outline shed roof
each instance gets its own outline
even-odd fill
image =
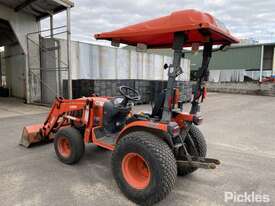
[[[16,12],[22,11],[23,12],[34,16],[39,20],[48,16],[51,14],[55,14],[65,10],[66,8],[75,6],[73,2],[69,0],[7,0],[0,0],[0,4],[1,4],[8,7],[12,9]]]

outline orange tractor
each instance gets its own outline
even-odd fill
[[[202,117],[198,115],[201,101],[205,96],[205,88],[204,84],[208,79],[209,74],[208,67],[212,53],[234,43],[238,42],[221,23],[209,14],[193,10],[186,10],[172,13],[171,15],[148,21],[110,32],[95,35],[96,39],[111,40],[112,44],[117,46],[121,43],[143,48],[172,48],[174,52],[173,63],[164,67],[168,70],[168,86],[159,96],[159,100],[155,102],[152,113],[145,113],[133,114],[132,109],[133,102],[140,100],[139,92],[123,85],[119,89],[122,97],[99,97],[95,95],[78,99],[69,100],[61,98],[57,98],[52,107],[44,124],[25,127],[22,136],[21,144],[27,147],[36,142],[53,140],[57,157],[65,164],[73,164],[78,162],[84,154],[86,144],[91,143],[108,150],[112,151],[111,169],[118,186],[127,198],[138,204],[151,205],[160,201],[165,198],[175,185],[177,175],[184,176],[193,172],[199,168],[214,169],[220,162],[215,159],[206,158],[206,143],[203,135],[197,127],[202,121]],[[202,65],[199,69],[190,113],[183,112],[178,90],[175,86],[176,79],[182,72],[180,61],[184,56],[183,47],[191,47],[196,51],[200,46],[203,47]],[[213,48],[214,44],[220,47]]]

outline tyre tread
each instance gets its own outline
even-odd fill
[[[76,163],[79,162],[83,155],[85,151],[85,146],[82,135],[80,133],[76,128],[72,127],[67,127],[69,128],[64,128],[59,130],[55,135],[54,141],[54,145],[55,151],[57,156],[63,163],[71,165]],[[64,136],[68,138],[71,143],[73,151],[73,155],[71,157],[67,158],[62,157],[59,153],[58,151],[57,142],[58,138],[62,136]]]
[[[128,198],[139,204],[146,205],[151,205],[156,203],[164,199],[170,192],[173,188],[176,182],[177,170],[176,161],[173,153],[169,146],[165,142],[155,135],[147,132],[138,131],[138,132],[129,133],[119,141],[118,145],[117,145],[112,157],[112,165],[113,173],[116,166],[116,158],[117,154],[120,149],[121,145],[128,144],[128,143],[135,144],[143,145],[146,149],[150,150],[151,154],[160,162],[160,171],[162,175],[161,178],[160,185],[157,187],[155,192],[149,198],[145,197],[139,199],[135,199],[129,198],[130,196],[126,193],[130,191],[125,191],[123,186],[121,182],[117,182],[122,191]]]

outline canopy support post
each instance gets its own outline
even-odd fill
[[[167,122],[171,121],[171,113],[172,115],[171,106],[171,101],[173,96],[175,81],[176,83],[176,77],[182,73],[182,70],[180,66],[181,64],[181,59],[183,54],[182,50],[186,37],[185,39],[185,34],[182,32],[175,32],[174,35],[173,49],[174,51],[173,64],[169,66],[168,76],[168,80],[166,93],[163,111],[161,122]]]

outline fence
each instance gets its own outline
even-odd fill
[[[56,96],[67,96],[63,92],[64,80],[68,79],[68,61],[67,44],[61,46],[59,40],[56,38],[64,38],[67,32],[65,26],[53,28],[53,34],[49,34],[50,30],[46,30],[30,33],[27,35],[28,59],[29,75],[30,101],[33,103],[50,104]]]
[[[129,79],[152,80],[168,80],[167,70],[162,69],[165,63],[172,64],[172,58],[168,56],[144,53],[145,52],[137,52],[134,50],[119,48],[115,48],[84,43],[80,42],[72,42],[72,79]],[[190,60],[186,59],[183,59],[181,66],[184,72],[184,74],[177,79],[183,81],[189,81],[190,73]],[[63,40],[60,40],[61,48],[67,43]]]
[[[77,80],[94,80],[95,87],[91,85],[86,88],[101,88],[105,91],[105,86],[110,91],[114,84],[116,89],[120,85],[122,80],[134,80],[138,84],[138,80],[157,80],[163,81],[168,79],[167,70],[162,69],[165,63],[172,64],[172,58],[167,56],[143,53],[132,50],[102,46],[78,42],[71,42],[71,50],[72,56],[71,63],[71,69],[72,79]],[[68,62],[67,41],[58,37],[66,32],[64,27],[60,27],[53,30],[57,30],[52,37],[47,34],[48,30],[41,31],[28,34],[28,53],[30,88],[30,92],[31,102],[46,104],[50,104],[56,96],[61,96],[68,97]],[[184,59],[182,63],[183,74],[177,79],[181,81],[188,81],[190,74],[190,60]],[[116,94],[106,90],[105,95]],[[108,80],[113,80],[110,82],[100,82],[100,80]],[[148,100],[145,89],[143,93]],[[143,81],[142,85],[147,84]],[[123,85],[127,84],[123,81]],[[87,91],[83,92],[87,95]],[[144,88],[144,86],[139,87]]]

